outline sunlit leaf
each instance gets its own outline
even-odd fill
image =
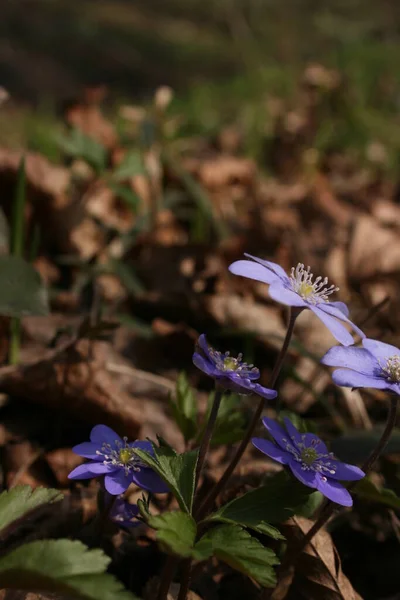
[[[15,487],[9,491],[5,491],[0,494],[0,538],[4,534],[9,525],[27,515],[32,511],[45,504],[55,502],[62,500],[63,496],[58,490],[39,487],[34,490],[28,485],[21,485]]]
[[[154,446],[155,455],[153,458],[149,453],[135,448],[135,453],[140,457],[143,462],[154,470],[167,484],[176,498],[181,509],[186,512],[190,513],[192,508],[195,480],[195,473],[198,456],[198,450],[186,452],[182,454],[178,454],[170,447],[164,445],[161,447]]]
[[[111,560],[100,550],[90,550],[79,541],[61,540],[45,540],[32,542],[19,547],[0,559],[0,588],[6,588],[33,591],[44,591],[67,595],[72,598],[82,600],[135,600],[135,596],[123,589],[123,585],[112,576],[105,572]]]

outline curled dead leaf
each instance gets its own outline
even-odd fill
[[[320,530],[301,554],[296,563],[294,573],[292,568],[287,569],[286,573],[282,573],[277,586],[270,596],[270,600],[283,600],[287,596],[293,598],[299,597],[315,600],[362,600],[361,596],[355,591],[350,582],[342,570],[339,556],[328,532],[324,530]],[[312,526],[313,522],[302,517],[293,517],[283,526],[283,532],[290,545],[299,543]],[[288,579],[285,575],[294,575]]]

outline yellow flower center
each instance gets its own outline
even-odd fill
[[[302,282],[304,283],[301,283],[298,291],[299,295],[303,297],[303,298],[307,298],[312,295],[314,290],[313,285],[310,284],[306,282]]]
[[[239,364],[237,360],[237,359],[234,358],[229,356],[229,357],[224,358],[223,365],[224,363],[224,369],[229,370],[235,370],[238,368]]]
[[[307,448],[303,449],[300,455],[302,462],[306,464],[306,465],[310,465],[314,463],[314,462],[318,457],[318,452],[313,448],[308,447],[310,448]]]
[[[124,465],[127,465],[130,461],[132,457],[132,450],[129,448],[121,448],[119,452],[119,458],[120,462]]]

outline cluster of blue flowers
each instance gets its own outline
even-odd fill
[[[353,388],[370,387],[400,394],[400,350],[395,347],[375,340],[367,339],[363,333],[349,318],[349,310],[343,302],[332,302],[329,297],[339,289],[328,283],[328,278],[314,277],[309,268],[300,263],[290,271],[290,276],[277,264],[247,255],[249,260],[238,260],[228,267],[232,273],[268,284],[270,296],[275,300],[292,308],[297,317],[305,308],[311,310],[324,324],[341,345],[331,348],[322,359],[323,364],[339,368],[333,372],[333,380],[336,384]],[[351,494],[339,481],[357,481],[366,475],[360,468],[338,461],[322,441],[315,434],[299,432],[289,419],[284,418],[284,427],[271,419],[265,417],[262,421],[271,439],[252,438],[253,445],[270,458],[286,466],[299,481],[308,487],[317,489],[330,500],[344,506],[352,506]],[[92,430],[90,441],[76,446],[73,451],[91,461],[77,467],[68,477],[72,479],[84,479],[104,475],[104,486],[108,493],[118,497],[112,508],[111,518],[122,525],[129,526],[135,524],[138,511],[137,506],[127,504],[121,496],[131,483],[153,493],[162,493],[168,491],[166,486],[152,470],[141,463],[132,449],[139,448],[153,453],[152,444],[147,441],[129,442],[104,425],[98,425]],[[257,383],[261,373],[257,368],[244,362],[241,354],[237,357],[217,351],[208,344],[205,335],[201,335],[193,355],[193,363],[206,374],[215,380],[219,388],[245,395],[256,394],[267,400],[275,399],[278,393]],[[354,340],[346,325],[362,338],[362,347],[353,347]]]

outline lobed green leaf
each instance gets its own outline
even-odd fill
[[[293,515],[313,512],[321,499],[319,492],[313,492],[292,478],[287,477],[285,473],[281,472],[269,478],[266,484],[233,500],[208,517],[209,520],[235,523],[252,529],[277,539],[282,539],[282,535],[271,524],[281,523]]]
[[[142,450],[135,449],[135,452],[143,462],[154,470],[163,480],[168,485],[178,502],[180,507],[184,512],[191,513],[193,501],[195,482],[195,474],[198,456],[198,450],[189,451],[182,454],[178,454],[169,446],[163,444],[161,448],[154,446],[155,457]]]
[[[353,490],[358,496],[364,499],[382,504],[395,509],[400,509],[400,499],[393,490],[386,488],[380,488],[373,483],[370,479],[366,478],[358,481]]]
[[[135,596],[123,589],[122,584],[113,577],[105,572],[110,560],[101,550],[90,550],[79,541],[61,540],[48,540],[31,542],[20,547],[0,559],[0,588],[34,591],[44,591],[67,595],[80,600],[135,600]]]
[[[279,563],[277,556],[272,550],[263,546],[257,539],[253,537],[243,528],[236,525],[222,525],[211,530],[203,536],[196,546],[196,548],[203,556],[207,556],[211,550],[216,557],[228,564],[233,568],[253,578],[264,587],[274,587],[276,584],[276,576],[273,567]]]
[[[61,500],[63,496],[58,490],[39,487],[34,490],[28,485],[21,485],[15,487],[9,491],[5,491],[0,494],[0,537],[4,537],[7,528],[14,522],[29,514],[32,511],[47,503],[53,503]]]

